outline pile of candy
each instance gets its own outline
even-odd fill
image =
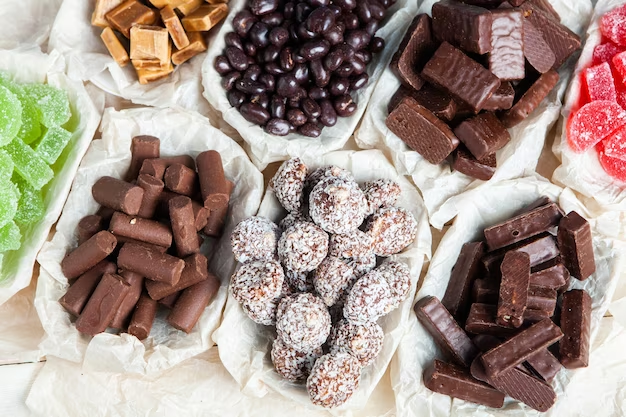
[[[398,184],[389,180],[379,180],[359,185],[348,171],[334,166],[327,166],[308,173],[308,167],[297,158],[285,162],[272,180],[271,186],[278,200],[289,213],[278,225],[265,218],[253,217],[241,222],[232,233],[231,242],[235,257],[242,264],[231,279],[231,293],[252,320],[263,325],[276,325],[277,336],[270,354],[276,370],[286,380],[295,381],[307,379],[306,386],[312,403],[329,408],[339,406],[348,400],[358,387],[362,368],[372,363],[382,349],[384,333],[377,320],[399,306],[409,293],[411,279],[408,267],[400,262],[386,261],[379,265],[377,257],[387,257],[400,252],[414,241],[417,230],[417,222],[411,213],[394,205],[402,192]]]

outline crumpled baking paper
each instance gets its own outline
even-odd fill
[[[21,48],[25,46],[33,47],[44,44],[48,37],[57,12],[63,0],[3,0],[0,9],[0,21],[3,22],[0,28],[0,49],[10,49]]]
[[[358,110],[349,118],[338,118],[336,126],[323,128],[320,138],[311,138],[296,134],[280,137],[267,134],[262,128],[247,121],[238,111],[229,104],[224,90],[221,85],[221,77],[214,68],[215,58],[223,53],[225,46],[224,35],[233,30],[232,21],[236,13],[244,8],[248,0],[230,0],[231,11],[215,40],[210,48],[202,69],[203,77],[204,95],[211,105],[220,113],[224,121],[236,129],[245,142],[245,147],[253,162],[262,170],[270,163],[287,159],[296,156],[303,158],[314,158],[342,148],[353,133],[364,112],[377,80],[383,72],[395,50],[394,46],[400,42],[402,35],[397,28],[405,25],[415,13],[417,1],[399,0],[388,12],[388,17],[384,25],[375,35],[384,38],[387,45],[381,53],[377,54],[368,66],[370,81],[366,87],[352,94],[354,100],[358,105]]]
[[[385,123],[388,114],[387,107],[390,99],[400,85],[399,79],[387,68],[379,79],[360,127],[355,136],[358,145],[362,148],[377,148],[389,153],[400,173],[412,176],[413,180],[421,192],[430,216],[449,198],[484,182],[453,170],[447,162],[437,165],[430,164],[418,153],[412,150],[400,139],[388,129]],[[510,129],[511,141],[503,148],[497,152],[498,167],[493,177],[489,182],[493,183],[530,174],[534,171],[543,148],[545,138],[558,117],[562,98],[574,64],[573,59],[559,71],[561,79],[555,88],[531,116],[514,128]],[[566,0],[555,0],[550,2],[560,14],[562,23],[578,34],[583,33],[592,11],[591,1],[587,0],[573,2]],[[419,9],[419,13],[430,13],[434,0],[424,0]],[[404,20],[404,25],[396,27],[398,33],[404,34],[416,13],[412,12],[411,19]],[[440,230],[444,224],[431,218],[431,225]],[[389,67],[389,59],[383,67]]]
[[[587,41],[574,72],[562,112],[562,118],[560,122],[560,133],[555,140],[552,150],[562,163],[555,171],[552,178],[555,183],[559,183],[571,188],[585,197],[596,201],[599,205],[616,210],[626,210],[626,184],[612,178],[604,171],[598,159],[598,154],[595,148],[580,154],[572,152],[567,143],[567,132],[566,125],[573,109],[577,104],[581,94],[582,85],[580,75],[583,70],[591,66],[594,48],[600,44],[602,36],[600,32],[600,17],[616,7],[625,4],[624,0],[599,0],[596,6],[591,24],[587,31]]]
[[[250,320],[233,297],[229,295],[222,323],[212,337],[218,345],[222,362],[241,387],[244,394],[256,397],[262,397],[272,391],[298,403],[305,408],[321,408],[313,406],[303,385],[296,385],[281,378],[274,370],[269,354],[275,333],[272,327],[259,325]],[[431,236],[424,208],[419,194],[406,178],[398,175],[393,167],[380,151],[338,151],[314,160],[305,160],[310,169],[333,164],[351,171],[359,183],[380,178],[387,178],[398,182],[403,190],[398,204],[412,212],[419,224],[417,237],[413,244],[394,258],[407,264],[411,270],[412,282],[410,294],[415,294],[419,276],[425,257],[430,255]],[[383,350],[374,363],[363,370],[359,389],[345,405],[332,411],[338,415],[348,410],[355,410],[363,408],[376,385],[384,374],[399,341],[404,333],[407,320],[410,315],[412,301],[409,295],[401,306],[379,321],[385,333]],[[277,223],[286,215],[272,191],[268,189],[257,215],[265,217]]]
[[[214,344],[209,337],[219,324],[227,292],[227,286],[235,265],[229,242],[230,232],[239,221],[252,215],[257,211],[263,191],[263,178],[239,145],[211,126],[206,119],[194,113],[169,109],[133,109],[118,112],[110,109],[103,114],[102,139],[93,142],[76,176],[70,196],[57,226],[54,238],[45,245],[38,258],[41,268],[35,301],[35,305],[46,334],[39,348],[46,354],[82,363],[83,370],[122,372],[146,374],[166,369],[188,358],[207,350]],[[223,237],[219,241],[207,240],[201,250],[209,259],[209,269],[221,280],[222,286],[201,317],[198,324],[189,336],[166,324],[164,311],[156,320],[149,338],[143,343],[133,336],[102,333],[92,338],[80,334],[57,300],[67,291],[68,283],[60,268],[60,263],[66,253],[77,246],[76,227],[81,218],[97,211],[98,205],[91,196],[92,185],[102,176],[123,177],[130,164],[130,147],[132,136],[151,135],[161,138],[161,155],[166,156],[188,154],[194,157],[202,151],[213,149],[221,153],[226,176],[235,183],[228,220]]]
[[[517,180],[510,180],[495,184],[487,184],[453,198],[459,200],[458,204],[463,206],[451,227],[447,231],[433,257],[422,286],[416,296],[415,302],[428,295],[434,295],[441,299],[444,295],[452,268],[464,243],[482,238],[484,228],[509,218],[519,210],[541,197],[546,196],[559,203],[565,212],[575,210],[585,217],[590,214],[580,203],[570,189],[563,190],[541,178],[528,177]],[[422,380],[423,371],[436,358],[442,357],[432,338],[412,313],[409,323],[409,329],[400,344],[391,366],[392,383],[396,396],[398,415],[463,416],[520,416],[543,415],[518,402],[507,398],[503,409],[499,410],[477,405],[432,392],[425,387]],[[585,289],[592,297],[592,344],[595,339],[601,322],[612,300],[617,283],[623,276],[625,242],[601,234],[606,224],[601,226],[595,219],[590,218],[597,271],[583,283],[572,278],[570,288]],[[558,396],[557,404],[543,416],[563,416],[578,415],[575,406],[563,395],[569,383],[576,378],[578,372],[562,369],[552,384]],[[593,388],[589,385],[587,395],[592,395]],[[600,358],[611,362],[612,358]],[[600,346],[596,342],[594,350]],[[590,366],[594,366],[595,358]]]
[[[71,139],[59,160],[54,166],[55,178],[44,189],[44,202],[46,209],[45,217],[38,223],[22,231],[23,236],[21,248],[17,251],[6,252],[4,259],[4,263],[0,277],[0,306],[19,291],[29,285],[33,274],[33,267],[37,254],[48,237],[49,230],[59,217],[71,186],[72,181],[81,160],[87,149],[100,120],[100,112],[94,105],[90,96],[81,82],[72,81],[62,73],[64,66],[62,57],[57,53],[46,55],[41,52],[37,46],[31,49],[19,50],[0,50],[0,71],[7,71],[17,82],[30,83],[42,83],[46,82],[67,92],[72,108],[72,118],[66,127],[73,132]]]

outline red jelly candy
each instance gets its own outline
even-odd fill
[[[626,125],[620,128],[614,132],[602,142],[604,153],[607,157],[620,159],[626,161]]]
[[[599,45],[596,46],[593,52],[593,59],[592,61],[593,65],[598,65],[606,62],[610,63],[615,55],[623,51],[618,46],[611,42],[610,42]]]
[[[626,52],[622,52],[615,55],[612,60],[612,65],[615,70],[620,77],[621,77],[621,81],[623,84],[626,79]]]
[[[595,101],[585,105],[570,118],[568,126],[568,142],[571,149],[575,152],[580,153],[584,152],[598,143],[607,137],[626,123],[626,113],[616,102],[604,101]]]
[[[604,36],[618,45],[626,46],[626,4],[609,12],[604,15],[601,20],[601,31]]]
[[[605,63],[586,69],[584,73],[585,80],[587,87],[590,100],[593,101],[603,100],[610,101],[617,101],[616,90],[615,85],[610,66],[606,61]]]
[[[626,161],[618,158],[614,158],[607,156],[605,152],[601,151],[598,154],[599,161],[602,167],[608,175],[622,182],[626,182]]]

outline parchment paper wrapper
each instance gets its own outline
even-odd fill
[[[0,10],[0,19],[3,23],[0,27],[0,49],[13,49],[28,46],[35,46],[44,44],[48,37],[57,12],[63,0],[3,0]]]
[[[110,109],[105,112],[102,127],[102,139],[93,142],[78,172],[69,198],[58,224],[54,238],[46,244],[38,258],[41,269],[35,301],[35,305],[46,334],[40,346],[44,353],[77,362],[83,361],[83,370],[148,373],[166,369],[213,346],[210,336],[219,324],[226,297],[228,281],[235,265],[229,242],[230,231],[239,221],[252,215],[257,211],[263,191],[263,179],[261,174],[251,163],[242,149],[229,138],[210,126],[207,120],[196,114],[180,110],[133,109],[119,112]],[[101,176],[123,177],[131,163],[130,147],[132,136],[151,135],[161,138],[161,156],[188,154],[194,157],[202,151],[213,149],[221,153],[226,176],[236,184],[231,200],[230,212],[223,239],[203,244],[202,252],[210,259],[209,269],[222,281],[222,287],[203,314],[191,334],[187,335],[169,326],[162,316],[157,318],[149,338],[142,343],[136,338],[127,334],[118,335],[103,333],[91,338],[80,334],[70,320],[70,316],[57,301],[67,291],[68,283],[60,268],[60,263],[66,253],[77,246],[76,227],[81,218],[97,211],[98,205],[91,195],[92,186]]]
[[[256,397],[262,397],[272,390],[290,400],[295,401],[306,408],[315,408],[310,401],[305,386],[290,383],[282,378],[275,372],[269,354],[275,335],[273,327],[259,325],[250,320],[233,297],[229,295],[223,321],[212,337],[218,345],[222,362],[240,386],[245,394]],[[418,234],[415,242],[395,258],[409,266],[412,278],[410,294],[414,294],[425,257],[430,255],[431,236],[426,217],[426,212],[418,192],[404,177],[398,176],[395,170],[380,151],[341,151],[331,153],[314,161],[305,161],[310,169],[326,165],[334,165],[342,167],[352,172],[359,183],[380,178],[387,178],[399,182],[403,191],[398,204],[412,212],[419,224]],[[333,411],[338,415],[347,410],[363,408],[379,380],[384,374],[399,341],[405,330],[405,324],[410,316],[411,296],[408,296],[401,306],[379,321],[385,333],[384,345],[381,353],[374,363],[368,367],[364,368],[359,388],[350,401]],[[277,223],[286,215],[273,193],[270,189],[266,194],[257,215],[268,218]]]
[[[412,150],[386,127],[385,121],[388,115],[387,106],[392,96],[400,86],[400,82],[388,67],[390,60],[384,64],[385,70],[377,84],[371,100],[360,127],[355,136],[358,145],[362,148],[375,148],[382,149],[390,155],[400,173],[410,175],[421,192],[430,216],[449,198],[466,190],[477,186],[483,182],[452,170],[448,163],[434,165],[425,160],[420,154]],[[509,129],[511,140],[506,146],[497,152],[497,170],[490,183],[518,177],[532,173],[536,166],[544,144],[545,137],[559,116],[561,101],[573,67],[575,63],[571,59],[559,72],[561,79],[555,88],[532,115],[513,129]],[[587,0],[573,2],[565,0],[555,0],[550,2],[561,15],[562,23],[581,36],[592,13],[591,1]],[[435,0],[424,0],[419,9],[419,13],[430,13]],[[416,13],[413,13],[410,19],[405,19],[403,26],[396,26],[396,31],[403,35]],[[444,223],[436,222],[431,218],[431,224],[440,230]],[[395,44],[394,51],[398,48]]]
[[[0,277],[0,306],[20,290],[28,286],[33,274],[33,267],[37,254],[46,240],[51,227],[59,217],[66,199],[79,164],[87,149],[100,120],[100,111],[96,108],[82,83],[71,80],[63,74],[63,58],[57,53],[46,55],[40,52],[39,47],[27,50],[17,51],[0,50],[0,71],[7,71],[17,82],[30,83],[47,83],[67,92],[71,104],[72,118],[65,127],[73,133],[69,143],[53,168],[55,175],[54,179],[44,187],[44,202],[46,209],[45,217],[38,223],[22,230],[22,247],[17,251],[5,252],[4,263]]]
[[[431,261],[430,267],[415,300],[416,301],[428,295],[443,297],[449,280],[450,272],[464,243],[481,239],[484,228],[509,218],[517,211],[544,195],[559,203],[565,212],[575,210],[590,220],[597,271],[583,283],[572,278],[570,288],[586,289],[592,299],[592,345],[602,319],[610,304],[618,281],[621,277],[624,264],[624,243],[602,234],[603,228],[578,201],[571,190],[564,190],[540,178],[527,177],[522,179],[506,181],[492,185],[488,184],[453,198],[462,200],[463,209],[445,234]],[[432,392],[424,386],[422,376],[424,369],[430,365],[434,359],[443,357],[429,334],[411,314],[409,329],[400,344],[392,363],[392,383],[396,396],[398,415],[463,416],[518,416],[541,415],[554,416],[573,415],[577,412],[563,395],[568,385],[578,372],[562,369],[552,384],[558,396],[557,404],[546,414],[539,413],[507,397],[504,408],[500,410],[488,408]],[[594,388],[590,386],[586,395],[593,395]]]
[[[581,154],[574,153],[567,143],[567,133],[566,126],[571,113],[577,109],[582,90],[581,72],[590,67],[595,47],[601,43],[600,18],[607,12],[625,3],[624,0],[599,0],[596,6],[591,24],[587,31],[587,40],[580,58],[576,66],[572,81],[568,89],[559,125],[560,133],[555,140],[552,150],[562,163],[555,171],[552,178],[555,183],[559,183],[571,188],[585,197],[594,200],[601,206],[616,210],[626,210],[626,184],[612,178],[604,171],[598,159],[598,152],[593,148]]]
[[[382,73],[402,38],[402,33],[396,29],[407,24],[417,8],[417,1],[399,0],[387,13],[386,22],[375,35],[385,39],[386,47],[381,53],[377,54],[368,66],[369,82],[366,87],[352,94],[354,100],[358,105],[358,110],[349,118],[338,118],[336,126],[323,128],[320,138],[311,138],[296,134],[280,137],[267,134],[262,128],[247,121],[239,112],[229,104],[224,90],[221,85],[221,77],[213,67],[215,58],[223,53],[225,46],[224,35],[233,31],[232,21],[236,13],[245,7],[247,0],[230,0],[231,12],[209,50],[202,69],[203,77],[204,95],[211,105],[220,113],[224,121],[236,129],[245,142],[245,147],[253,162],[262,170],[270,163],[287,159],[296,156],[304,158],[315,158],[343,147],[351,136],[363,114],[373,91],[376,81]]]

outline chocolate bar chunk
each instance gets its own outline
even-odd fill
[[[422,88],[424,82],[419,73],[436,48],[435,42],[432,37],[431,18],[425,14],[421,14],[416,16],[406,33],[398,49],[391,62],[390,67],[394,73],[405,86],[418,90]]]
[[[562,217],[561,212],[556,203],[549,204],[519,215],[499,224],[489,227],[484,230],[485,237],[489,250],[491,251],[505,247],[547,231],[552,228],[557,226]]]
[[[440,164],[458,145],[458,140],[448,126],[427,109],[416,102],[413,98],[406,97],[387,118],[386,123],[387,127],[411,148],[419,153],[428,161],[433,164]]]
[[[494,386],[497,390],[523,403],[536,410],[544,412],[550,409],[556,401],[556,394],[553,389],[549,384],[518,368],[514,367],[509,370],[501,372],[498,376],[489,378],[490,385]]]
[[[442,0],[434,4],[432,8],[432,19],[433,33],[438,40],[448,42],[466,51],[476,53],[482,55],[491,51],[492,20],[492,16],[490,11],[481,7],[461,3],[451,0]]]
[[[557,293],[556,290],[542,287],[538,287],[530,286],[528,289],[528,296],[527,307],[530,309],[541,310],[553,313],[556,306]]]
[[[477,279],[474,283],[472,291],[472,296],[473,302],[477,303],[490,304],[497,304],[499,295],[499,281],[492,279]]]
[[[497,307],[493,305],[474,303],[471,307],[465,326],[465,330],[469,333],[490,335],[498,337],[509,337],[517,333],[518,329],[501,325],[496,322]]]
[[[549,262],[543,265],[545,266],[540,265],[535,268],[534,267],[530,277],[530,285],[536,287],[540,287],[558,290],[568,284],[570,276],[570,274],[566,267],[561,263],[559,258],[559,262]]]
[[[496,347],[502,343],[501,339],[497,337],[489,335],[476,335],[472,340],[476,347],[483,353],[492,349]]]
[[[530,257],[530,265],[533,267],[548,261],[558,256],[559,252],[554,237],[548,233],[543,233],[534,237],[518,243],[510,247],[507,247],[488,254],[482,259],[485,266],[490,273],[494,272],[499,269],[500,265],[505,253],[510,250],[514,250],[527,253]]]
[[[500,285],[499,296],[496,319],[497,323],[504,326],[520,327],[523,322],[523,315],[527,307],[530,269],[530,258],[527,253],[513,251],[506,254],[501,266],[502,280]]]
[[[459,146],[454,153],[452,165],[453,169],[478,180],[487,181],[491,179],[495,173],[497,165],[496,155],[495,153],[491,153],[479,160],[474,157],[467,149],[465,146]]]
[[[524,19],[524,23],[523,28],[524,32],[523,39],[523,49],[525,58],[531,66],[541,74],[545,73],[553,68],[556,58],[552,50],[545,40],[541,31],[528,19]]]
[[[560,22],[560,16],[558,12],[554,9],[549,0],[527,0],[527,5],[532,7],[533,9],[537,9],[541,10],[554,19],[555,21]],[[521,1],[520,6],[522,2]]]
[[[475,280],[482,267],[480,260],[484,253],[484,246],[483,242],[471,242],[463,245],[460,253],[450,275],[450,279],[444,296],[441,302],[455,319],[461,322],[465,319],[470,307],[470,291]]]
[[[492,17],[491,50],[489,57],[489,70],[501,80],[522,80],[525,76],[525,61],[523,49],[523,28],[524,18],[522,12],[514,9],[500,9],[491,11]]]
[[[562,218],[559,224],[558,235],[558,242],[563,262],[572,275],[581,281],[585,280],[595,272],[596,268],[593,249],[593,245],[590,226],[588,222],[576,212],[572,211],[566,216]]]
[[[489,111],[506,110],[510,109],[513,105],[514,100],[515,96],[515,91],[509,81],[503,81],[498,88],[492,95],[484,105],[483,110]]]
[[[452,96],[427,84],[421,90],[417,91],[401,85],[392,97],[388,105],[388,113],[391,113],[400,103],[406,97],[411,97],[417,101],[421,105],[431,111],[434,115],[443,120],[448,122],[454,119],[456,113],[457,105]]]
[[[502,408],[504,400],[504,394],[484,383],[474,378],[466,371],[458,367],[435,360],[432,366],[426,369],[423,376],[425,386],[435,392],[474,403],[484,405],[488,407]]]
[[[471,340],[446,309],[442,303],[434,296],[427,296],[418,301],[414,308],[417,317],[420,322],[431,335],[439,347],[453,360],[457,363],[466,367],[470,366],[478,351]]]
[[[76,329],[80,332],[92,336],[105,331],[122,302],[130,290],[130,286],[121,276],[107,273],[102,278],[99,283],[76,322]]]
[[[551,382],[554,378],[561,368],[561,365],[557,358],[547,349],[544,349],[528,358],[525,364],[535,373],[540,377],[547,382]]]
[[[539,105],[544,100],[559,81],[559,75],[555,70],[551,70],[541,75],[539,78],[523,95],[512,108],[503,114],[500,119],[507,128],[513,127],[525,120]]]
[[[551,311],[539,310],[527,308],[524,314],[524,324],[530,324],[539,322],[547,318],[551,318],[554,314],[554,310]]]
[[[454,129],[454,133],[459,139],[477,159],[481,159],[505,146],[510,140],[510,135],[507,130],[493,113],[483,113],[463,122]]]
[[[422,77],[465,103],[476,113],[482,109],[487,101],[500,85],[500,80],[488,70],[456,48],[444,41],[427,64],[422,72]]]
[[[553,323],[550,319],[544,319],[512,337],[499,346],[487,352],[483,355],[482,360],[486,372],[489,377],[494,377],[509,369],[510,369],[523,362],[529,357],[540,350],[548,347],[558,341],[563,337],[563,333],[560,328]]]
[[[571,290],[563,294],[561,313],[561,327],[565,335],[559,346],[560,360],[564,367],[571,369],[579,368],[588,366],[589,361],[591,315],[592,303],[589,294],[583,290]]]

